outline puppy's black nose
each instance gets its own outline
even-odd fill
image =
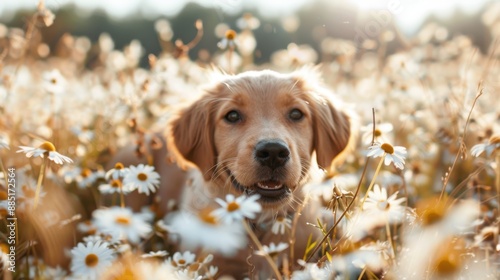
[[[283,141],[277,140],[260,140],[255,147],[255,157],[260,164],[264,166],[270,167],[271,169],[275,169],[284,165],[288,160],[290,156],[290,151],[287,145]]]

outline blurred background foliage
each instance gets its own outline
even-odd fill
[[[135,39],[140,41],[146,54],[152,53],[157,54],[161,52],[161,46],[155,28],[155,22],[160,19],[167,19],[170,23],[173,33],[173,41],[179,39],[186,43],[193,39],[196,35],[197,31],[194,25],[197,19],[201,19],[204,26],[205,34],[199,43],[191,50],[190,55],[192,59],[198,59],[200,51],[207,51],[211,54],[217,51],[217,43],[220,39],[214,33],[218,24],[225,23],[231,28],[238,30],[236,22],[246,13],[250,13],[260,19],[260,26],[253,32],[257,42],[255,60],[257,64],[269,61],[271,54],[277,50],[286,48],[291,43],[311,45],[321,55],[320,44],[323,38],[330,37],[345,39],[354,41],[359,31],[368,21],[373,20],[373,11],[362,10],[353,4],[344,4],[326,8],[324,1],[315,0],[296,12],[293,16],[281,17],[262,17],[256,9],[243,10],[235,14],[228,14],[216,6],[209,7],[194,3],[187,3],[180,12],[173,16],[156,17],[154,18],[142,16],[141,13],[120,18],[110,16],[102,9],[87,10],[83,11],[73,4],[67,4],[55,10],[56,20],[52,26],[41,29],[43,40],[53,50],[59,39],[66,33],[76,36],[86,36],[94,43],[102,33],[108,33],[113,40],[116,49],[121,49]],[[466,13],[457,8],[446,18],[440,17],[430,14],[422,21],[421,28],[429,23],[436,23],[446,28],[450,38],[459,35],[466,35],[472,40],[473,44],[479,47],[482,52],[486,53],[492,39],[489,31],[482,21],[481,16],[489,5],[485,5],[481,10],[473,14]],[[33,9],[27,10],[17,10],[13,16],[0,18],[0,23],[10,27],[25,28]],[[404,47],[407,38],[413,38],[415,34],[407,32],[400,32],[393,21],[386,29],[396,31],[397,39],[390,42],[387,46],[387,55]],[[283,22],[290,19],[299,22],[295,30],[287,30]],[[147,56],[143,55],[141,63],[142,68],[147,66]]]

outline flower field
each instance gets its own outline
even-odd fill
[[[452,36],[439,24],[428,24],[395,51],[388,52],[386,46],[400,37],[391,29],[360,42],[324,36],[317,49],[305,44],[291,44],[273,53],[265,63],[254,63],[257,41],[253,31],[260,27],[259,19],[246,13],[234,29],[224,29],[216,53],[199,52],[200,56],[193,59],[190,52],[203,36],[213,36],[213,30],[204,30],[203,22],[195,21],[191,27],[199,33],[189,42],[173,41],[170,22],[161,18],[154,27],[163,52],[153,54],[145,53],[140,41],[135,40],[122,49],[115,48],[113,38],[103,33],[95,43],[86,37],[65,34],[52,49],[39,32],[59,20],[41,2],[24,29],[0,25],[0,268],[5,279],[233,279],[223,273],[225,264],[214,261],[216,255],[231,257],[240,249],[252,246],[254,252],[248,262],[248,279],[260,279],[252,267],[254,258],[261,258],[274,274],[274,279],[500,279],[500,40],[500,5],[494,3],[481,17],[493,40],[485,52],[481,52],[471,39],[463,35]],[[156,195],[161,181],[166,180],[152,164],[129,165],[112,160],[120,150],[130,146],[148,162],[152,134],[163,133],[175,111],[199,96],[215,68],[230,75],[250,70],[272,69],[278,72],[315,71],[354,116],[355,143],[338,169],[302,187],[307,202],[320,206],[316,223],[308,225],[323,237],[308,241],[306,253],[298,263],[285,253],[293,242],[297,219],[277,216],[270,229],[274,235],[289,235],[289,242],[262,244],[256,240],[249,223],[263,210],[256,196],[232,196],[214,198],[217,209],[200,213],[178,211],[177,201],[160,201]],[[148,202],[138,208],[129,204],[136,196]],[[142,57],[148,57],[148,67],[139,67]],[[168,220],[159,208],[168,208],[171,216]]]

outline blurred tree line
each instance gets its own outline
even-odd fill
[[[271,54],[276,50],[286,48],[289,43],[308,44],[317,50],[321,54],[319,47],[321,40],[328,36],[350,40],[354,40],[363,24],[370,20],[370,16],[363,15],[355,6],[345,5],[334,9],[330,8],[326,9],[321,1],[315,1],[298,12],[296,16],[300,24],[295,32],[289,33],[284,29],[280,18],[269,19],[260,17],[256,11],[243,11],[253,13],[260,21],[260,27],[253,31],[257,41],[255,62],[260,63],[268,61]],[[94,10],[90,15],[84,14],[74,5],[67,5],[54,12],[57,17],[53,25],[42,30],[44,40],[52,49],[64,33],[69,33],[76,36],[86,36],[94,43],[103,32],[110,34],[114,41],[116,49],[120,49],[135,39],[139,40],[146,51],[141,65],[146,66],[148,53],[158,54],[162,51],[155,28],[155,22],[162,17],[151,19],[136,15],[118,19],[111,18],[102,10]],[[225,13],[216,7],[205,7],[195,3],[188,3],[178,14],[172,17],[163,17],[170,22],[173,32],[173,40],[179,39],[186,43],[195,38],[197,30],[194,25],[197,19],[201,19],[203,23],[205,34],[197,46],[190,51],[192,58],[197,57],[198,52],[203,49],[213,53],[218,50],[217,43],[220,39],[215,36],[214,31],[216,26],[220,23],[225,23],[237,31],[236,22],[243,14],[231,15]],[[450,36],[461,34],[469,36],[482,52],[486,52],[491,40],[489,32],[481,21],[480,13],[475,15],[467,15],[457,10],[453,16],[446,20],[439,19],[432,16],[428,17],[425,22],[435,22],[444,26],[448,29]],[[4,24],[10,27],[25,27],[30,16],[36,8],[30,11],[18,11],[11,21],[7,22],[0,20]],[[396,40],[388,45],[388,54],[403,46],[400,41]],[[395,29],[392,24],[386,28]]]

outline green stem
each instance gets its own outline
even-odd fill
[[[360,206],[361,210],[363,209],[363,206],[367,198],[369,193],[373,187],[380,170],[385,158],[385,152],[384,154],[380,160],[376,170],[371,182],[368,188]]]
[[[245,229],[250,237],[261,252],[263,252],[264,256],[266,260],[270,265],[275,275],[277,280],[282,280],[282,277],[275,263],[269,255],[270,254],[265,253],[264,249],[263,249],[262,245],[246,221],[242,221]]]
[[[37,205],[38,205],[41,188],[42,183],[44,178],[44,175],[48,159],[44,158],[42,162],[42,164],[40,168],[40,172],[38,178],[35,194],[34,201],[33,209],[36,209]]]

